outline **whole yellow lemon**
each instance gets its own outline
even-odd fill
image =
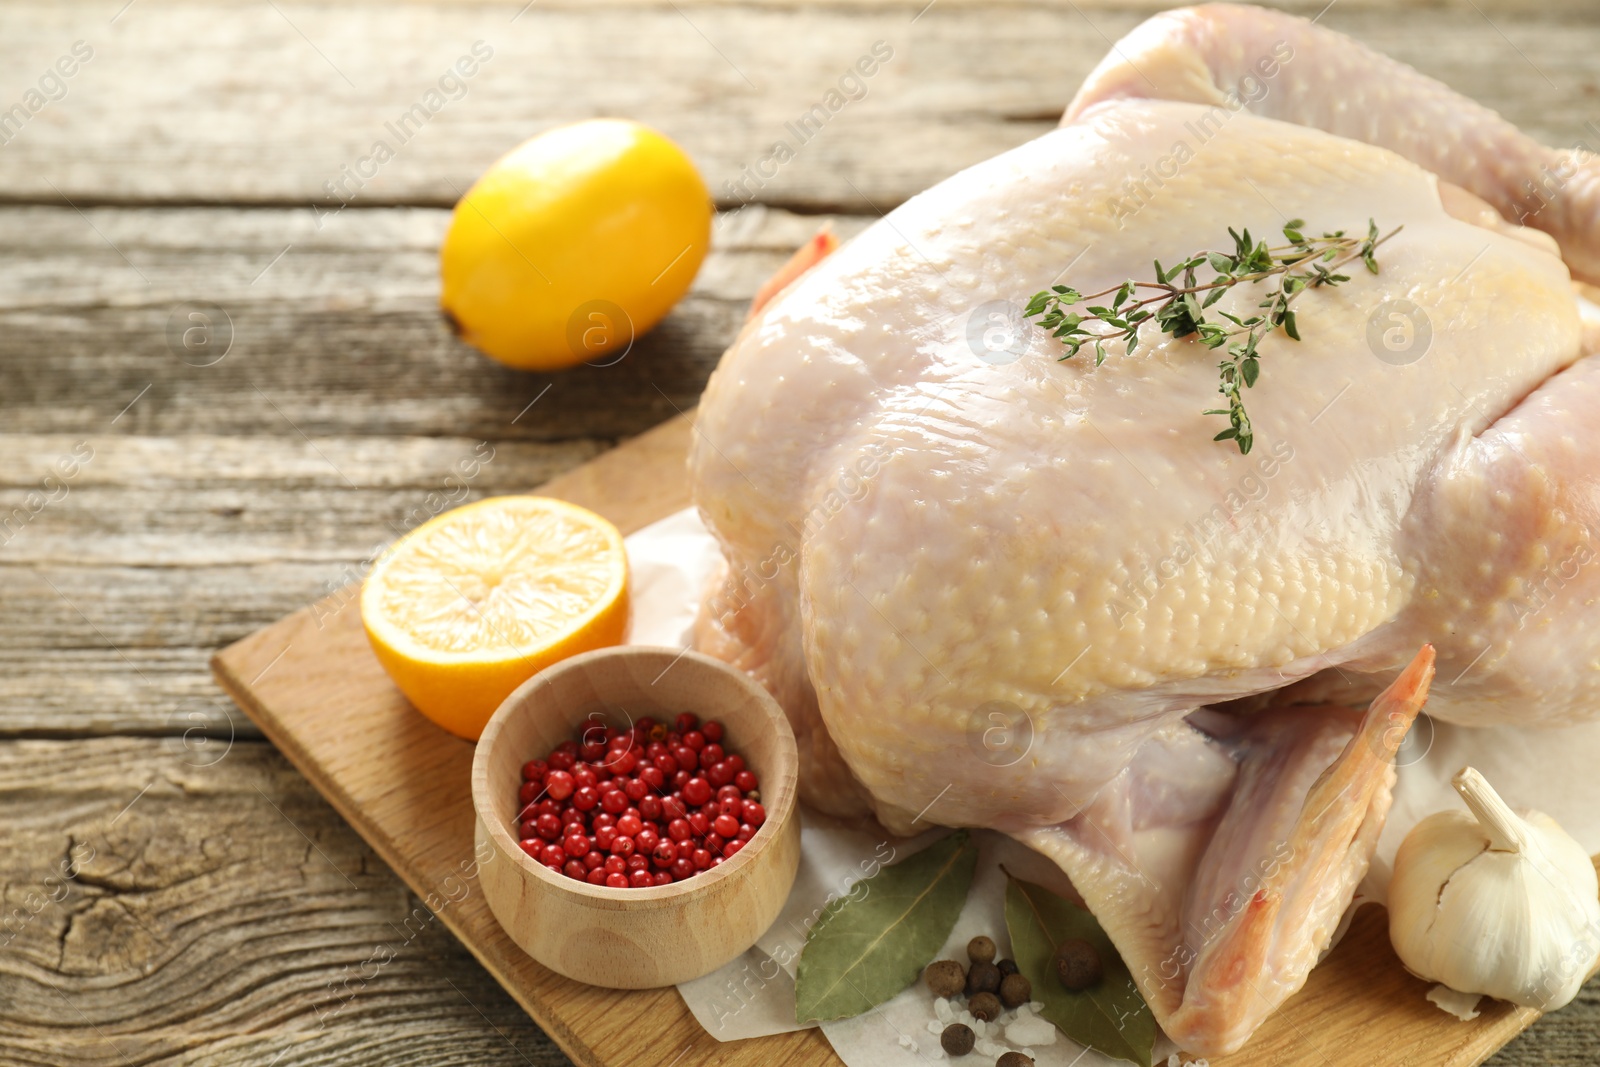
[[[636,122],[600,118],[553,129],[526,141],[487,170],[457,204],[441,250],[442,308],[461,337],[493,358],[514,367],[548,372],[604,357],[618,360],[636,338],[660,320],[690,287],[709,245],[713,206],[704,183],[688,156],[669,138]]]

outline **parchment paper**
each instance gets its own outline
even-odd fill
[[[1448,779],[1468,762],[1480,770],[1513,807],[1547,811],[1593,855],[1600,847],[1600,723],[1556,730],[1459,728],[1422,717],[1402,750],[1394,803],[1368,877],[1356,901],[1383,901],[1395,851],[1408,830],[1429,813],[1461,805]],[[713,974],[678,987],[686,1003],[708,1033],[723,1042],[801,1029],[794,1021],[794,970],[807,928],[830,898],[847,894],[856,881],[928,844],[941,830],[908,841],[874,836],[802,809],[802,858],[795,886],[780,918],[746,954]],[[626,538],[633,586],[629,643],[687,647],[702,590],[719,560],[718,548],[693,509],[685,509]],[[847,1067],[906,1067],[946,1058],[928,1024],[936,1017],[933,997],[918,982],[878,1009],[855,1019],[824,1024],[821,1029]],[[965,942],[980,933],[993,937],[1004,955],[1009,953],[1003,915],[1004,880],[999,863],[1024,878],[1066,891],[1068,882],[1051,862],[999,834],[981,833],[981,863],[968,902],[941,956],[963,958]],[[1054,1044],[1030,1046],[1039,1067],[1107,1067],[1116,1062],[1058,1036]],[[1176,1047],[1163,1036],[1157,1042],[1155,1062],[1163,1064]],[[986,1062],[976,1053],[962,1059],[962,1067]]]

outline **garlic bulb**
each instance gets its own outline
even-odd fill
[[[1463,993],[1479,993],[1549,1012],[1570,1002],[1600,955],[1600,889],[1590,857],[1551,817],[1538,812],[1515,814],[1476,770],[1468,767],[1451,781],[1471,811],[1444,811],[1428,817],[1414,827],[1398,849],[1388,902],[1391,942],[1405,966],[1419,976]]]

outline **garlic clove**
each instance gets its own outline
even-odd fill
[[[1478,1005],[1481,999],[1481,994],[1472,994],[1460,993],[1442,984],[1435,984],[1426,995],[1427,999],[1441,1009],[1463,1021],[1469,1021],[1480,1016]]]
[[[1451,781],[1488,839],[1490,851],[1520,853],[1533,847],[1532,836],[1526,822],[1513,811],[1475,768],[1465,767]]]
[[[1466,767],[1453,781],[1469,810],[1436,813],[1415,826],[1398,851],[1389,896],[1390,938],[1403,963],[1416,975],[1466,994],[1484,994],[1549,1011],[1570,1001],[1600,955],[1600,887],[1588,854],[1548,816],[1533,811],[1521,816],[1512,811],[1476,770]]]

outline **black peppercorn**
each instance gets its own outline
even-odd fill
[[[1019,968],[1015,961],[1008,958],[996,961],[996,964],[1003,978],[1019,973]]]

